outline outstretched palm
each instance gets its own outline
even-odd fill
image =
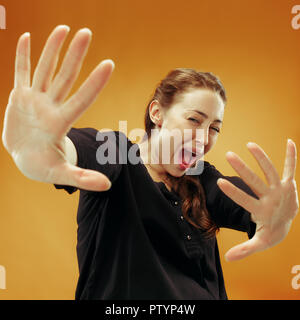
[[[67,161],[65,139],[67,133],[72,125],[96,98],[109,79],[115,64],[110,60],[104,60],[96,67],[74,95],[64,101],[71,89],[79,73],[91,39],[91,33],[89,29],[80,29],[72,39],[59,71],[52,80],[56,68],[61,48],[69,30],[68,26],[57,26],[48,38],[30,84],[30,38],[28,33],[23,34],[18,40],[15,64],[15,80],[14,87],[10,94],[5,116],[2,137],[4,145],[13,158],[16,164],[23,174],[32,179],[50,183],[71,185],[84,189],[96,191],[106,190],[110,183],[107,177],[99,172],[80,168]]]
[[[231,165],[260,199],[255,199],[241,190],[225,179],[218,179],[217,184],[225,194],[238,204],[244,208],[251,214],[251,218],[257,225],[255,235],[249,240],[230,249],[226,254],[226,258],[231,261],[241,259],[255,252],[263,250],[273,246],[282,241],[287,234],[291,226],[292,221],[295,217],[299,208],[299,204],[295,176],[297,155],[296,154],[296,146],[291,139],[287,145],[283,176],[281,180],[271,161],[261,147],[254,143],[249,143],[248,148],[254,156],[263,171],[269,185],[267,185],[233,152],[227,153],[227,159]]]

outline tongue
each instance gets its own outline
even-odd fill
[[[192,157],[192,153],[185,149],[182,149],[182,163],[186,165],[188,165],[190,162]]]

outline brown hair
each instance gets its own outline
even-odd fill
[[[146,134],[145,137],[150,138],[151,134],[151,129],[154,129],[155,125],[152,121],[149,114],[149,106],[153,100],[158,100],[162,108],[168,108],[172,105],[179,94],[185,93],[188,89],[197,88],[207,88],[219,93],[225,105],[227,101],[225,90],[219,78],[210,72],[202,72],[187,68],[177,68],[170,71],[163,80],[161,80],[149,102],[146,109],[144,121]],[[175,177],[167,173],[167,179],[170,181],[172,188],[179,196],[183,200],[182,209],[183,215],[187,221],[197,228],[203,231],[204,236],[209,238],[214,237],[216,233],[219,229],[212,220],[205,204],[206,203],[204,191],[198,176],[188,175],[184,175],[181,177]]]

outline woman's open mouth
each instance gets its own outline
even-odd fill
[[[182,148],[178,154],[178,158],[179,160],[178,162],[180,169],[185,170],[193,165],[199,157],[197,157],[197,154],[191,150],[186,148]]]

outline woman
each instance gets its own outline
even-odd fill
[[[282,181],[265,152],[257,144],[249,143],[248,147],[262,168],[269,185],[260,180],[236,154],[228,153],[226,158],[241,177],[225,177],[211,164],[201,159],[214,145],[221,127],[226,99],[225,91],[220,81],[212,73],[203,73],[190,69],[174,69],[161,81],[147,107],[145,117],[146,134],[141,144],[134,144],[120,131],[100,132],[92,128],[75,129],[72,125],[94,100],[111,75],[114,65],[111,60],[106,60],[97,66],[77,92],[64,102],[78,74],[91,38],[91,32],[87,29],[80,30],[73,38],[59,72],[53,77],[61,47],[69,30],[68,26],[57,26],[49,37],[30,83],[30,45],[28,32],[18,39],[15,70],[15,85],[10,95],[5,117],[2,139],[5,147],[22,173],[32,179],[54,184],[56,188],[63,188],[70,193],[80,189],[80,196],[77,219],[78,223],[78,236],[77,251],[80,275],[76,291],[76,299],[227,299],[215,234],[220,227],[226,227],[247,232],[250,240],[231,249],[226,255],[228,260],[240,259],[253,253],[270,247],[281,241],[287,234],[299,207],[295,180],[296,156],[296,145],[288,140],[284,171]],[[181,134],[188,128],[192,135],[172,145],[169,153],[171,161],[164,163],[159,153],[156,164],[148,160],[153,149],[155,155],[174,128]],[[118,161],[106,163],[101,161],[107,156],[103,150],[113,151]],[[132,151],[137,153],[138,162],[123,161]],[[201,172],[189,174],[190,170],[198,167],[202,165]]]

